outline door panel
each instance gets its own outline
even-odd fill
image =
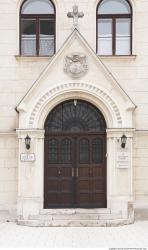
[[[44,174],[45,178],[44,191],[44,207],[48,208],[55,207],[53,208],[74,207],[106,207],[106,161],[105,157],[106,153],[106,135],[92,134],[83,135],[77,134],[61,135],[55,134],[57,135],[49,135],[45,137],[45,172]]]
[[[105,157],[106,153],[105,140],[105,136],[93,135],[88,135],[87,138],[87,151],[85,147],[83,149],[82,145],[85,139],[84,136],[80,136],[77,140],[77,155],[79,155],[77,163],[78,174],[76,187],[77,189],[76,194],[77,192],[77,203],[79,207],[106,207],[106,161]],[[83,161],[81,161],[81,153],[83,156]]]
[[[73,146],[73,142],[72,138],[60,136],[51,136],[45,138],[45,161],[44,182],[45,180],[44,189],[44,207],[46,208],[55,207],[71,207],[73,203],[73,182],[72,171],[73,173],[72,164],[73,161],[72,156],[73,158],[72,153],[74,149]]]

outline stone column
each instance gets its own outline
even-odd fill
[[[30,218],[32,217],[30,216],[38,215],[41,208],[42,210],[43,206],[43,196],[44,162],[44,130],[24,130],[18,129],[17,131],[19,142],[19,160],[18,167],[19,165],[18,172],[18,199],[17,210],[18,220],[20,219],[26,220]],[[26,149],[25,142],[25,138],[28,134],[31,139],[31,143],[30,148],[29,150]],[[25,159],[25,161],[21,159],[21,154],[25,154],[24,155],[29,157],[30,155],[34,154],[34,160],[32,161]]]

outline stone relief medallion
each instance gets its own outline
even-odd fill
[[[65,73],[66,73],[72,77],[75,78],[79,78],[86,74],[88,70],[88,65],[86,56],[82,54],[75,52],[77,53],[73,53],[70,55],[65,57],[65,62],[64,69]]]

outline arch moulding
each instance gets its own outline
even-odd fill
[[[134,8],[135,10],[136,0],[128,0],[132,7],[133,8]],[[100,0],[94,0],[93,4],[96,8],[98,5],[98,4],[102,1]]]
[[[112,127],[115,126],[119,128],[123,127],[122,126],[122,119],[121,114],[117,105],[113,99],[103,90],[91,84],[85,83],[66,83],[57,86],[49,90],[40,97],[37,101],[33,107],[27,120],[27,127],[31,129],[36,128],[44,128],[44,123],[46,118],[49,113],[54,107],[60,103],[65,100],[77,98],[78,99],[82,99],[87,101],[95,105],[103,114],[105,118],[108,127]]]

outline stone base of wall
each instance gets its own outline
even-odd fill
[[[17,220],[17,214],[16,210],[0,210],[0,222],[16,222]]]
[[[140,209],[135,209],[135,220],[148,220],[148,208],[143,209],[139,208]]]

